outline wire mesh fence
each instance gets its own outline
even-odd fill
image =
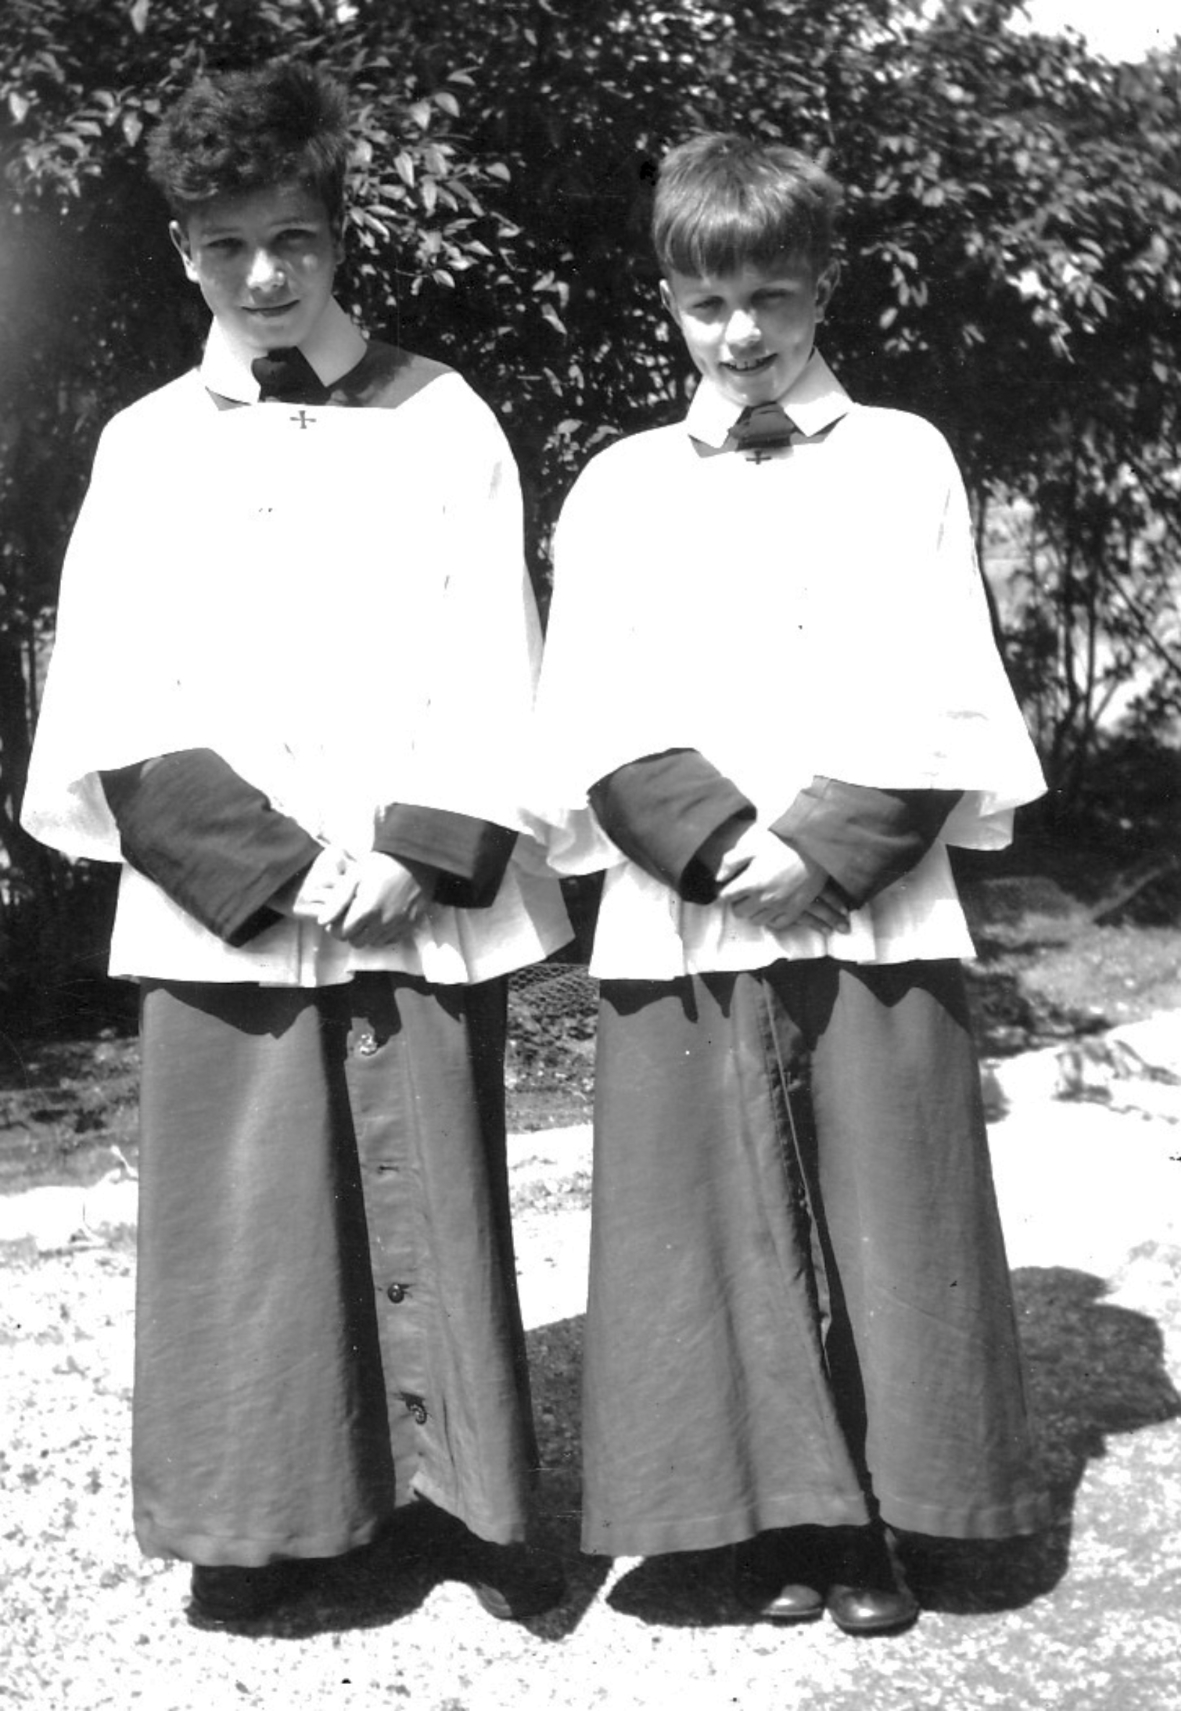
[[[582,964],[547,962],[513,973],[509,985],[509,1036],[507,1072],[509,1088],[518,1094],[564,1093],[579,1103],[588,1103],[593,1085],[594,1042],[598,995],[597,985]]]

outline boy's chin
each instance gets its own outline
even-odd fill
[[[779,389],[771,378],[767,377],[758,385],[739,386],[731,384],[723,386],[722,390],[727,398],[736,408],[743,409],[773,402],[779,397]]]
[[[299,344],[307,334],[306,317],[294,316],[284,316],[271,319],[248,318],[236,324],[237,339],[241,344],[250,348],[254,355],[261,355],[278,348],[286,349]]]
[[[254,355],[264,355],[276,349],[288,349],[299,342],[298,335],[280,327],[269,329],[251,329],[243,342],[248,345]]]

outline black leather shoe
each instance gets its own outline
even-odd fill
[[[303,1565],[294,1561],[281,1561],[258,1568],[195,1565],[192,1570],[188,1616],[193,1625],[206,1627],[229,1626],[253,1621],[270,1614],[294,1595],[298,1588]]]
[[[850,1635],[868,1635],[898,1632],[914,1623],[920,1608],[904,1577],[891,1534],[881,1526],[834,1529],[834,1573],[827,1600],[827,1610],[837,1626]]]
[[[500,1620],[528,1620],[559,1605],[566,1594],[566,1582],[560,1567],[553,1558],[524,1545],[497,1546],[483,1541],[475,1541],[467,1554],[466,1577],[482,1609]]]
[[[734,1583],[736,1595],[746,1610],[759,1619],[788,1623],[819,1619],[825,1608],[824,1588],[827,1581],[822,1548],[821,1530],[812,1526],[767,1531],[734,1547]]]

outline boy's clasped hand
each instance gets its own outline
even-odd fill
[[[849,911],[825,870],[808,857],[797,852],[767,828],[753,824],[723,857],[718,868],[718,900],[728,905],[737,916],[775,932],[804,925],[825,933],[849,931]]]
[[[364,949],[385,946],[412,932],[425,916],[431,901],[427,885],[397,858],[374,849],[357,858],[336,846],[328,846],[314,862],[290,904],[293,917],[315,923],[340,940]]]

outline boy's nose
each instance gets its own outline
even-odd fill
[[[280,283],[283,277],[281,266],[275,256],[267,249],[261,248],[253,253],[247,277],[247,284],[252,289],[269,289]]]
[[[757,341],[760,336],[759,327],[756,319],[750,311],[745,309],[736,309],[729,318],[726,329],[727,342],[732,347],[738,347]]]

